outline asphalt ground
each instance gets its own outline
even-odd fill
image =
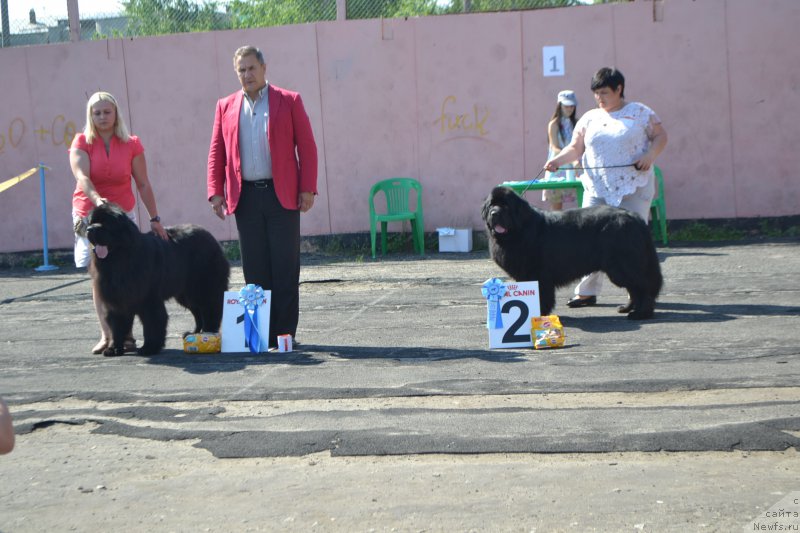
[[[559,291],[557,309],[568,337],[564,348],[488,350],[486,303],[479,291],[486,278],[505,276],[484,251],[465,254],[391,255],[377,261],[303,256],[299,344],[293,353],[189,355],[182,352],[181,333],[193,325],[190,313],[171,302],[167,347],[159,356],[106,358],[88,354],[98,336],[87,272],[69,267],[46,273],[17,269],[0,271],[0,393],[10,405],[18,435],[16,450],[0,459],[0,531],[308,531],[734,531],[763,518],[800,489],[800,283],[800,240],[658,249],[666,282],[653,321],[634,322],[615,312],[626,293],[608,284],[596,307],[568,309],[569,287]],[[232,289],[244,284],[240,266],[233,265]]]

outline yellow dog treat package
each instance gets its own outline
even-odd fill
[[[531,338],[533,339],[534,347],[538,349],[562,347],[565,342],[565,335],[563,327],[557,315],[547,315],[549,316],[532,317],[531,322]]]
[[[183,346],[184,352],[196,354],[197,353],[207,354],[218,353],[221,351],[221,335],[218,333],[201,333],[196,334],[192,333],[186,334],[183,339]]]

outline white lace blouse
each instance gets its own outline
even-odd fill
[[[598,108],[588,111],[580,118],[575,127],[575,134],[583,133],[585,149],[582,159],[582,166],[586,169],[580,178],[587,193],[603,198],[608,205],[619,206],[623,197],[631,194],[638,188],[643,187],[654,180],[653,166],[647,171],[638,171],[631,165],[648,151],[653,135],[653,126],[661,122],[653,110],[643,104],[636,102],[629,102],[620,109],[610,113]]]

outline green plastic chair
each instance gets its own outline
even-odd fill
[[[424,227],[422,203],[422,185],[414,178],[399,177],[378,181],[372,187],[369,194],[370,226],[372,257],[376,258],[376,242],[377,222],[381,223],[381,245],[382,255],[386,255],[387,241],[387,227],[389,222],[410,220],[412,235],[415,250],[419,251],[420,255],[424,255]],[[386,200],[387,213],[377,213],[375,207],[375,196],[382,192]],[[410,203],[412,189],[416,194],[416,207],[412,210]]]
[[[665,205],[663,176],[661,170],[658,166],[654,166],[654,171],[656,178],[657,194],[652,201],[651,206],[651,218],[653,222],[653,229],[656,239],[660,238],[665,246],[668,245],[666,209]]]

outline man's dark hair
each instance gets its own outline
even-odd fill
[[[249,55],[254,55],[262,66],[265,62],[264,57],[262,51],[258,48],[251,45],[246,45],[248,46],[243,46],[237,49],[235,52],[233,60],[235,66],[238,60],[242,57]]]

